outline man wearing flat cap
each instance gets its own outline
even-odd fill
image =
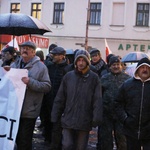
[[[27,86],[26,90],[23,104],[20,119],[19,127],[16,140],[17,148],[19,150],[32,150],[32,140],[33,132],[36,120],[39,115],[41,107],[43,96],[45,92],[49,92],[51,88],[51,84],[47,69],[45,65],[40,61],[40,58],[35,55],[36,51],[36,45],[32,42],[28,41],[26,42],[25,42],[20,45],[21,57],[15,62],[10,66],[13,68],[18,68],[27,69],[28,71],[28,77],[24,77],[22,78],[22,82]]]
[[[65,57],[66,53],[65,49],[62,47],[56,46],[52,51],[51,49],[50,53],[52,57],[52,63],[47,66],[50,78],[52,83],[52,87],[51,91],[44,96],[44,100],[45,104],[43,104],[45,107],[45,120],[45,141],[46,141],[50,143],[50,150],[57,150],[61,149],[62,130],[62,129],[59,121],[54,124],[50,121],[51,115],[51,111],[53,106],[53,102],[59,88],[61,81],[63,77],[67,72],[67,67],[68,65]]]
[[[119,57],[117,56],[112,56],[109,62],[110,72],[102,76],[101,80],[102,88],[103,106],[103,121],[101,126],[100,127],[99,138],[100,136],[100,144],[98,148],[98,150],[113,150],[113,139],[115,139],[115,143],[117,147],[118,150],[126,150],[126,143],[125,136],[122,134],[121,129],[122,131],[122,126],[118,119],[117,119],[114,108],[114,101],[118,92],[119,86],[126,80],[130,78],[131,77],[122,71],[123,70],[121,62]]]
[[[120,87],[118,95],[115,101],[116,112],[120,120],[123,125],[123,132],[126,137],[127,141],[127,150],[141,150],[141,148],[144,150],[150,150],[150,60],[147,58],[142,58],[138,63],[136,68],[135,71],[134,76],[122,84],[122,86]]]
[[[56,46],[57,48],[57,45],[52,43],[49,47],[48,49],[48,53],[45,60],[44,59],[44,63],[46,66],[51,63],[52,59],[51,53],[50,53]]]

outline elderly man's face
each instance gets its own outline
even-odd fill
[[[24,60],[25,58],[27,62],[28,61],[34,57],[35,55],[35,50],[32,48],[28,46],[22,46],[21,49],[21,55]]]
[[[147,80],[150,76],[150,67],[149,67],[146,65],[142,65],[142,66],[138,68],[137,73],[140,78],[144,81]]]
[[[121,63],[120,62],[116,62],[114,63],[110,66],[110,68],[111,72],[115,74],[117,74],[121,72],[122,72],[123,69]]]

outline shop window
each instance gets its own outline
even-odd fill
[[[149,4],[147,3],[138,3],[137,6],[136,21],[136,26],[148,26],[149,24]]]
[[[10,13],[20,13],[20,3],[11,3]]]
[[[54,3],[54,7],[53,20],[53,24],[63,24],[64,20],[64,3]]]
[[[100,25],[101,21],[101,3],[90,3],[90,17],[89,24],[92,25]]]
[[[124,17],[125,7],[125,3],[113,3],[112,18],[112,20],[111,25],[116,26],[123,26],[124,24]]]
[[[32,3],[31,10],[31,16],[40,20],[41,18],[41,7],[42,7],[41,3]]]

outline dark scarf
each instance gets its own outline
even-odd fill
[[[91,62],[91,64],[95,67],[97,71],[101,70],[105,65],[105,63],[101,58],[99,61],[95,63]]]

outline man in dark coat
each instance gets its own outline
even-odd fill
[[[75,62],[75,68],[74,70],[67,73],[64,77],[62,81],[58,92],[54,101],[54,103],[52,111],[52,122],[56,122],[61,119],[61,123],[63,130],[63,139],[62,141],[63,149],[68,150],[86,150],[88,142],[89,135],[89,131],[92,130],[92,127],[99,126],[102,120],[102,105],[101,88],[100,81],[98,75],[89,69],[90,59],[89,54],[87,51],[83,50],[79,50],[76,54],[74,64]]]
[[[48,70],[52,85],[51,91],[49,93],[45,94],[44,99],[43,108],[45,112],[45,140],[49,142],[50,144],[50,150],[61,150],[61,141],[62,135],[61,137],[62,131],[62,129],[60,125],[60,122],[55,123],[55,124],[50,121],[51,111],[53,106],[53,102],[58,90],[63,77],[66,73],[67,72],[66,68],[68,64],[67,63],[65,56],[66,55],[66,51],[61,47],[56,47],[49,53],[51,53],[52,59],[52,63],[51,63],[47,66]]]
[[[141,147],[143,147],[143,150],[150,150],[150,60],[147,58],[142,58],[138,63],[133,77],[125,82],[123,84],[119,89],[119,93],[115,101],[116,103],[116,111],[118,116],[124,127],[124,134],[126,135],[127,141],[127,149],[130,150],[141,150]]]
[[[117,56],[112,56],[110,59],[109,64],[110,68],[110,72],[105,75],[102,76],[101,81],[102,86],[103,104],[103,121],[101,126],[100,127],[99,137],[100,145],[97,145],[97,150],[113,150],[113,139],[115,139],[115,143],[117,147],[117,150],[126,150],[126,142],[125,137],[122,133],[122,126],[118,119],[117,118],[114,109],[114,101],[119,89],[119,86],[126,80],[130,78],[131,77],[122,71],[123,70],[121,62],[119,57]]]

